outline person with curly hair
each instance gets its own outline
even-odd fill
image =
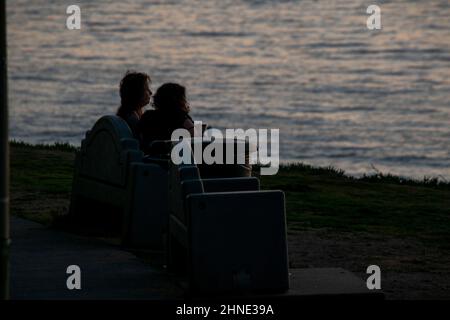
[[[170,140],[173,131],[177,129],[183,128],[189,131],[192,137],[194,134],[194,120],[189,116],[190,106],[187,100],[186,93],[186,88],[179,84],[175,83],[165,83],[157,90],[153,98],[153,104],[154,110],[149,110],[144,113],[139,122],[139,131],[141,134],[144,152],[152,141],[159,140]]]

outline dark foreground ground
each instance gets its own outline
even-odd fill
[[[439,183],[435,180],[414,181],[379,174],[359,179],[349,178],[343,172],[330,168],[315,168],[299,165],[280,168],[279,175],[261,178],[263,189],[282,189],[286,194],[289,235],[289,251],[291,268],[320,267],[343,267],[366,279],[365,269],[372,264],[380,266],[382,273],[382,287],[388,299],[450,299],[450,185]],[[51,227],[55,218],[65,214],[68,210],[73,169],[74,149],[63,145],[48,147],[13,143],[11,147],[12,214],[35,221]]]
[[[67,300],[72,299],[93,300],[123,300],[127,299],[140,300],[171,300],[183,298],[183,292],[174,279],[160,268],[150,267],[130,252],[125,251],[116,245],[101,240],[64,233],[18,217],[13,217],[11,224],[11,231],[14,241],[11,248],[10,264],[11,268],[10,281],[10,295],[12,300]],[[80,269],[81,290],[68,290],[66,283],[69,276],[66,272],[70,265],[77,265]]]

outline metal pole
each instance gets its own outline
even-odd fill
[[[0,0],[0,300],[5,300],[9,299],[9,251],[10,241],[9,218],[9,150],[8,127],[8,106],[7,83],[7,47],[6,24],[6,0]]]

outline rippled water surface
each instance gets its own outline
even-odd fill
[[[128,68],[149,72],[153,79],[153,89],[166,81],[177,81],[187,86],[195,118],[221,128],[280,128],[282,161],[299,160],[315,165],[334,165],[354,174],[379,170],[410,176],[440,176],[450,179],[450,5],[448,0],[412,1],[371,1],[381,5],[383,30],[370,32],[366,27],[368,1],[271,1],[267,0],[77,1],[82,11],[82,31],[66,30],[66,8],[71,1],[41,0],[8,0],[8,26],[11,117],[11,134],[13,138],[36,143],[60,141],[79,144],[84,133],[100,115],[114,112],[119,102],[117,89],[120,78]]]

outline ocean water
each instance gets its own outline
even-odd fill
[[[66,30],[66,9],[71,1],[41,0],[8,0],[8,22],[11,134],[12,138],[34,143],[69,142],[78,146],[84,134],[101,115],[115,112],[119,103],[118,84],[125,71],[130,69],[148,72],[153,79],[152,90],[167,81],[180,82],[187,87],[194,118],[220,128],[280,128],[280,161],[301,161],[314,165],[339,167],[354,175],[379,171],[414,177],[435,176],[450,180],[450,6],[447,0],[411,1],[374,1],[242,0],[76,1],[81,8],[82,30],[76,31]],[[382,31],[371,31],[366,28],[366,8],[370,3],[381,6]]]

